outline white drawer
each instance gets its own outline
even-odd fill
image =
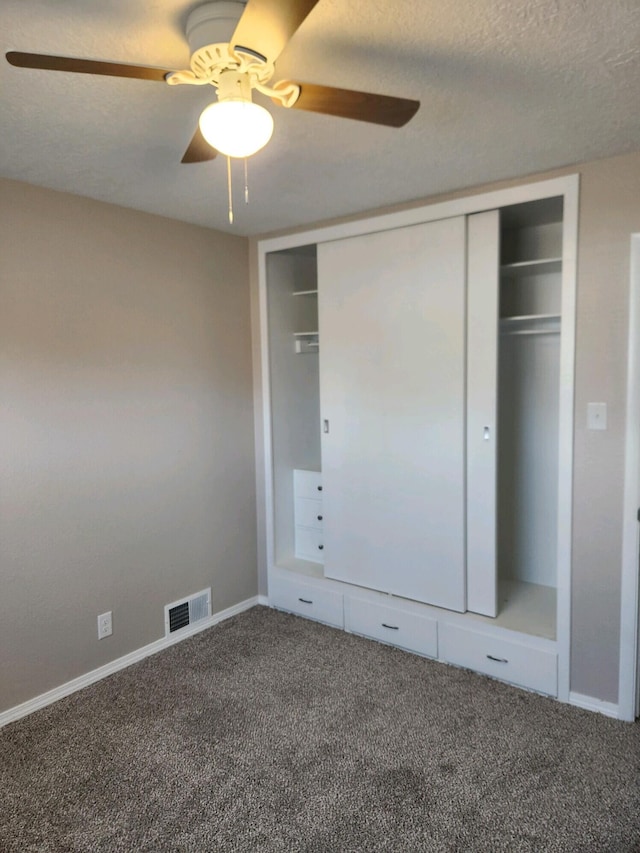
[[[440,625],[440,655],[444,660],[505,681],[553,696],[557,696],[557,653],[529,646],[523,643],[493,637],[488,634],[444,623]]]
[[[394,606],[347,597],[345,601],[345,626],[347,630],[373,638],[426,656],[438,657],[438,629],[436,620],[404,610]]]
[[[323,544],[322,531],[316,529],[296,526],[295,531],[295,553],[297,558],[303,559],[320,563],[323,563]]]
[[[269,584],[269,601],[272,606],[298,614],[340,628],[344,628],[343,601],[343,595],[332,590],[322,589],[293,581],[278,579],[272,579]]]
[[[322,489],[321,472],[298,469],[294,469],[294,498],[305,498],[318,499],[322,497]]]
[[[322,501],[305,498],[298,498],[295,503],[295,523],[302,526],[320,529],[322,526]]]

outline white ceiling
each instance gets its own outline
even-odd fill
[[[227,221],[226,164],[222,156],[206,164],[180,165],[180,159],[196,127],[200,110],[215,98],[209,87],[170,87],[161,83],[14,68],[0,60],[0,175],[240,234],[262,233],[399,202],[640,148],[640,0],[320,0],[280,57],[275,76],[417,99],[423,104],[415,118],[401,130],[271,106],[277,125],[269,145],[249,161],[250,205],[243,206],[241,166],[235,171],[236,221],[232,227]],[[99,59],[179,69],[189,67],[189,53],[184,33],[185,18],[198,0],[0,0],[0,48]]]

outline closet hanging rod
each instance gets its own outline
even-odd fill
[[[503,330],[501,334],[508,335],[539,335],[560,334],[560,329],[510,329],[508,330]]]

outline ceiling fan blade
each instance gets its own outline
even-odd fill
[[[13,51],[6,53],[6,60],[15,67],[110,76],[148,80],[164,82],[166,76],[171,70],[151,67],[93,60],[27,53]]]
[[[291,106],[294,108],[395,127],[402,127],[414,116],[420,105],[419,101],[318,85],[303,83],[296,83],[301,89],[299,99]],[[273,103],[279,103],[275,98]]]
[[[249,0],[232,36],[231,45],[237,47],[244,47],[263,56],[270,62],[274,63],[288,42],[319,0]]]
[[[198,127],[181,161],[182,164],[205,162],[216,158],[218,151],[207,143]]]

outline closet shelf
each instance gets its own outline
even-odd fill
[[[293,333],[295,338],[302,338],[317,337],[319,333],[316,329],[316,331],[307,331],[295,332]]]
[[[503,334],[556,334],[560,332],[561,324],[561,314],[533,314],[531,315],[523,315],[504,317],[500,318],[500,329]]]
[[[501,265],[500,270],[501,274],[508,276],[514,276],[543,272],[560,272],[562,268],[562,257],[537,259]]]
[[[522,581],[512,578],[499,578],[499,615],[494,618],[468,613],[469,618],[479,622],[549,639],[556,640],[557,588]]]
[[[317,289],[310,289],[306,290],[292,291],[291,295],[296,297],[301,296],[317,295],[318,291]]]

